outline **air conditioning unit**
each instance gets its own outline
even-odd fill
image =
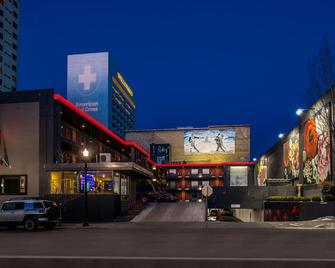
[[[99,158],[99,162],[111,162],[111,154],[109,153],[100,153]]]

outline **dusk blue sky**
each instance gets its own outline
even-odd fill
[[[21,0],[19,89],[55,88],[56,92],[66,96],[67,54],[92,52],[109,51],[117,63],[125,78],[134,91],[137,105],[137,128],[141,129],[178,127],[183,126],[205,127],[210,125],[233,124],[251,124],[251,157],[258,157],[278,140],[278,132],[288,132],[298,121],[295,111],[297,107],[303,107],[306,103],[306,89],[308,84],[307,67],[312,57],[317,54],[322,36],[327,35],[333,49],[335,42],[335,1],[302,1],[272,1],[176,0],[159,1],[155,0],[128,1],[100,0]]]

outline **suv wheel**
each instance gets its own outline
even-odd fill
[[[28,218],[26,219],[25,219],[23,223],[24,227],[25,230],[30,231],[36,231],[38,229],[38,225],[36,220],[32,218]]]

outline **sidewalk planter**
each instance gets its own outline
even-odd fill
[[[264,221],[297,221],[310,220],[326,216],[335,216],[335,202],[333,201],[326,202],[304,201],[265,201],[264,204]]]

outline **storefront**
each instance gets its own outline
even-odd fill
[[[37,90],[31,91],[3,93],[0,99],[0,200],[4,200],[19,197],[39,197],[53,199],[68,206],[68,210],[77,211],[81,210],[84,187],[84,162],[87,163],[87,187],[91,204],[99,207],[91,207],[91,211],[106,210],[100,213],[99,220],[112,219],[122,213],[127,213],[132,204],[138,201],[137,190],[137,183],[142,182],[153,176],[152,169],[153,163],[149,158],[149,153],[133,142],[127,142],[59,95],[55,94],[52,90]],[[89,152],[89,158],[83,159],[82,152],[85,147]],[[110,206],[114,207],[113,212],[107,211]],[[82,216],[78,214],[77,218]]]

